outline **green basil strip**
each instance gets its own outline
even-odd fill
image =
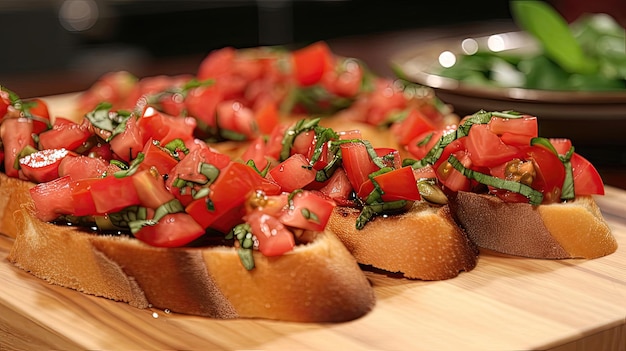
[[[572,146],[565,155],[560,155],[554,147],[548,138],[541,137],[531,138],[531,145],[539,145],[545,147],[555,154],[563,164],[565,168],[565,178],[562,186],[561,187],[561,200],[570,200],[575,198],[575,191],[573,177],[573,171],[571,163],[571,158],[574,153],[574,147]]]
[[[356,221],[356,229],[360,230],[364,228],[366,224],[370,221],[377,215],[393,211],[396,211],[405,208],[409,202],[406,200],[397,200],[395,201],[385,202],[381,202],[368,205],[364,206]]]
[[[321,118],[315,118],[310,120],[304,119],[300,120],[292,127],[288,129],[285,133],[281,142],[282,146],[279,156],[279,161],[283,161],[289,158],[292,146],[297,136],[302,133],[315,129],[318,125]]]
[[[458,171],[466,177],[477,181],[482,184],[500,189],[506,190],[521,194],[529,199],[529,203],[533,205],[540,205],[543,200],[543,194],[527,185],[514,181],[507,180],[495,177],[472,170],[463,166],[463,164],[451,154],[447,161]]]

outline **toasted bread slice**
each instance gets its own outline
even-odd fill
[[[17,266],[48,282],[89,294],[127,303],[138,308],[153,307],[179,313],[219,318],[258,318],[304,322],[335,322],[351,320],[362,316],[373,308],[375,301],[373,289],[354,258],[331,232],[312,232],[304,234],[313,239],[307,244],[299,245],[292,251],[280,257],[267,257],[254,251],[255,268],[249,271],[244,268],[235,248],[223,246],[190,248],[156,248],[130,237],[103,235],[82,231],[77,228],[42,222],[34,216],[32,200],[28,196],[27,183],[3,177],[0,189],[2,196],[12,193],[9,197],[22,205],[5,206],[0,231],[16,238],[7,259]],[[8,184],[21,186],[20,192],[6,189]]]
[[[467,192],[459,192],[451,203],[455,217],[471,238],[479,247],[506,254],[532,258],[552,259],[581,258],[591,259],[604,256],[616,251],[617,243],[592,196],[580,196],[573,201],[535,206],[525,203],[506,203],[494,196]]]
[[[456,277],[461,271],[470,271],[476,266],[478,252],[477,248],[453,220],[448,206],[435,206],[423,201],[414,202],[410,210],[401,214],[376,217],[359,230],[355,225],[360,210],[347,207],[336,207],[326,228],[336,234],[361,264],[368,265],[390,272],[401,272],[405,278],[428,280],[442,280]]]

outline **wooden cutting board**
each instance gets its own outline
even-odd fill
[[[187,349],[326,350],[333,349],[356,350],[374,349],[378,350],[511,349],[600,350],[626,350],[626,219],[625,215],[626,191],[607,187],[607,195],[597,199],[620,245],[618,251],[609,256],[593,260],[537,260],[482,254],[476,269],[451,280],[432,282],[412,281],[374,272],[366,272],[376,290],[377,304],[372,312],[360,319],[348,323],[330,324],[304,324],[257,320],[217,320],[176,314],[154,309],[136,309],[125,304],[90,296],[46,283],[11,265],[6,258],[13,240],[0,234],[0,349]]]
[[[6,258],[13,240],[0,234],[0,350],[25,349],[181,349],[328,350],[332,349],[355,350],[472,350],[552,349],[557,350],[626,350],[626,191],[608,187],[606,195],[597,200],[619,243],[618,251],[609,256],[593,260],[535,260],[482,253],[475,269],[450,280],[433,282],[413,281],[370,271],[365,272],[375,288],[377,304],[371,313],[355,321],[336,324],[304,324],[259,320],[217,320],[176,314],[156,309],[136,309],[125,304],[91,296],[49,284],[11,265]]]

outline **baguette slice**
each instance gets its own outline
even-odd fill
[[[352,320],[365,315],[374,307],[375,299],[373,289],[354,258],[334,235],[328,232],[310,233],[314,238],[309,244],[299,245],[291,252],[282,256],[269,258],[255,251],[254,256],[256,266],[251,272],[244,268],[234,247],[172,248],[156,248],[129,237],[97,235],[74,228],[43,222],[34,217],[32,202],[23,202],[22,209],[9,215],[5,214],[5,218],[14,217],[16,238],[7,259],[15,265],[50,283],[77,290],[84,293],[124,302],[139,308],[153,307],[178,313],[218,318],[259,318],[303,322],[338,322]],[[2,225],[1,232],[12,231]]]
[[[459,192],[451,203],[455,217],[471,238],[479,247],[505,254],[533,258],[550,259],[582,258],[589,259],[605,256],[617,251],[617,243],[593,198],[589,196],[581,196],[570,202],[535,206],[525,203],[505,203],[495,196],[465,192]]]
[[[434,206],[419,200],[405,213],[380,217],[376,217],[359,230],[355,226],[359,210],[347,207],[336,207],[329,221],[327,229],[334,232],[361,264],[368,265],[390,272],[402,273],[405,278],[425,280],[442,280],[456,277],[460,272],[473,270],[477,263],[478,249],[453,220],[448,206]]]
[[[22,204],[27,203],[30,199],[29,190],[34,184],[30,182],[23,181],[17,178],[9,177],[3,173],[0,173],[0,231],[1,233],[10,237],[15,238],[18,231],[14,218],[13,213],[17,211],[21,208]]]

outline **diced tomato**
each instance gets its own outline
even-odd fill
[[[561,190],[565,177],[565,169],[562,162],[560,160],[554,153],[542,147],[536,146],[531,146],[528,152],[528,156],[534,163],[536,172],[536,176],[531,186],[535,189],[541,191],[543,194],[543,203],[560,202]]]
[[[58,172],[59,176],[69,176],[73,180],[77,180],[87,178],[100,178],[106,175],[111,174],[120,169],[112,165],[100,158],[95,158],[82,155],[78,155],[73,157],[66,157],[62,159],[59,165]]]
[[[174,199],[175,199],[174,195],[167,190],[163,179],[156,169],[147,169],[134,173],[131,177],[141,205],[148,208],[156,209],[160,206]]]
[[[341,60],[336,66],[336,68],[325,73],[322,78],[322,85],[330,92],[341,97],[354,97],[360,92],[364,73],[364,69],[358,61],[350,58]]]
[[[64,148],[70,150],[75,150],[86,142],[89,137],[93,134],[89,129],[87,123],[82,123],[80,124],[61,117],[57,117],[51,129],[44,132],[39,135],[39,144],[41,149],[53,149]]]
[[[341,204],[345,203],[349,197],[353,189],[353,188],[343,168],[338,168],[325,183],[324,186],[319,189],[320,192],[337,202]]]
[[[316,170],[310,167],[307,159],[301,154],[294,154],[287,159],[276,166],[269,171],[268,176],[282,187],[282,191],[291,192],[298,189],[302,189],[315,180]]]
[[[268,160],[266,156],[266,144],[264,136],[259,136],[254,140],[250,143],[242,155],[241,158],[244,162],[253,161],[257,169],[261,170],[265,168],[268,164]]]
[[[280,222],[288,226],[307,230],[320,231],[324,230],[329,219],[336,204],[332,200],[323,197],[311,191],[303,191],[295,194],[289,207],[279,218]]]
[[[258,239],[258,250],[264,255],[269,257],[282,255],[292,250],[295,245],[295,240],[292,232],[289,231],[276,217],[257,211],[253,211],[246,216],[246,221],[250,224],[252,233]]]
[[[4,171],[8,176],[17,178],[19,175],[18,166],[19,166],[16,160],[21,151],[27,146],[35,147],[35,143],[32,137],[33,127],[33,123],[31,119],[19,117],[21,118],[7,118],[3,120],[0,129],[0,140],[2,140],[4,155]]]
[[[138,121],[137,125],[140,130],[140,133],[144,141],[151,139],[158,141],[164,145],[176,139],[180,139],[184,141],[193,139],[194,132],[196,125],[196,119],[189,117],[173,117],[160,112],[151,107],[147,107]]]
[[[491,132],[497,135],[502,135],[506,133],[529,136],[530,137],[538,137],[538,125],[536,116],[523,115],[521,118],[512,118],[492,117],[488,124],[488,127]]]
[[[271,133],[275,126],[279,124],[279,114],[277,105],[274,100],[265,100],[259,107],[255,109],[255,118],[256,124],[258,128],[259,133],[265,135]]]
[[[72,214],[77,216],[98,215],[91,191],[91,185],[95,182],[99,181],[100,178],[85,178],[71,181],[70,185],[72,200],[74,205],[74,209]]]
[[[126,207],[141,204],[140,199],[135,187],[132,177],[126,177],[118,178],[114,176],[103,178],[91,185],[91,190],[95,206],[98,213],[104,214],[116,212],[125,208]]]
[[[211,192],[208,197],[204,197],[193,201],[186,207],[186,211],[204,228],[214,225],[219,220],[221,228],[227,228],[226,231],[231,229],[235,225],[242,222],[241,217],[245,212],[244,203],[249,194],[256,190],[260,190],[270,195],[275,195],[281,193],[280,186],[273,182],[260,176],[255,170],[244,164],[236,162],[231,162],[227,167],[223,169],[218,178],[210,187]]]
[[[236,49],[232,47],[224,47],[224,48],[210,52],[204,60],[199,65],[197,76],[199,80],[215,79],[224,75],[229,72],[236,55]]]
[[[218,104],[222,99],[222,92],[214,85],[209,86],[204,86],[196,88],[190,90],[185,100],[185,103],[189,116],[195,117],[198,121],[198,128],[206,134],[209,135],[213,133],[212,129],[217,127],[216,110]]]
[[[578,153],[574,153],[571,158],[571,162],[573,173],[575,195],[578,196],[599,194],[597,195],[604,195],[605,191],[602,179],[596,168],[586,159]]]
[[[570,139],[564,138],[550,138],[549,140],[550,142],[554,147],[559,155],[564,155],[568,153],[572,146],[572,143]]]
[[[390,201],[403,200],[416,201],[421,199],[421,198],[413,171],[411,167],[404,167],[381,174],[372,179],[377,182],[384,193],[382,196],[382,201]],[[358,192],[359,197],[365,198],[374,190],[374,186],[371,180],[367,180],[363,185]]]
[[[309,86],[317,83],[321,80],[325,73],[329,71],[334,65],[334,56],[325,42],[317,42],[292,52],[292,59],[295,81],[302,86]]]
[[[309,156],[311,152],[315,145],[315,134],[312,130],[298,134],[295,138],[293,144],[291,148],[291,154],[300,154],[305,156]]]
[[[114,109],[133,107],[127,104],[128,97],[134,89],[137,82],[137,78],[128,72],[123,71],[108,73],[99,78],[97,82],[93,85],[79,97],[77,109],[81,112],[85,113],[94,109],[100,102],[108,102],[114,105]]]
[[[498,136],[489,130],[489,126],[485,124],[478,124],[472,126],[467,137],[466,145],[469,157],[475,166],[484,167],[492,167],[517,157],[521,154],[518,148],[504,144]]]
[[[365,117],[366,117],[365,123],[366,122],[373,125],[379,125],[385,122],[388,118],[391,112],[401,111],[407,107],[407,100],[402,89],[394,84],[393,79],[376,79],[375,88],[364,100],[367,105]]]
[[[161,247],[178,247],[183,246],[204,235],[205,231],[199,224],[194,221],[192,217],[185,213],[172,213],[166,215],[155,224],[142,227],[139,231],[134,234],[136,238],[152,246]]]
[[[30,194],[34,203],[36,217],[45,222],[51,221],[63,214],[73,214],[74,210],[74,204],[71,193],[70,181],[70,177],[62,177],[48,182],[40,183],[30,189]]]
[[[137,123],[137,119],[132,116],[126,121],[126,127],[123,132],[113,137],[110,142],[111,149],[117,157],[124,161],[128,162],[137,157],[138,153],[142,151],[144,144],[143,137]]]
[[[243,105],[241,102],[233,100],[228,100],[219,102],[216,108],[218,128],[237,134],[236,140],[250,140],[258,135],[258,127],[257,127],[254,113],[251,109]]]
[[[9,92],[5,91],[6,90],[1,87],[0,88],[0,121],[4,118],[8,110],[9,106],[11,106],[11,102],[9,94]]]
[[[370,173],[377,171],[380,168],[374,164],[371,159],[364,144],[360,143],[347,143],[341,145],[342,159],[342,165],[351,184],[354,189],[360,189],[362,184],[369,179],[368,177]]]
[[[39,134],[49,129],[50,125],[50,118],[49,111],[47,103],[43,100],[39,98],[34,98],[23,101],[23,105],[27,110],[26,112],[29,118],[32,118],[34,127],[32,133]]]
[[[35,152],[24,157],[19,160],[20,168],[24,176],[30,181],[38,183],[50,181],[59,177],[59,167],[63,159],[75,156],[65,149],[46,149]]]
[[[408,113],[405,119],[398,123],[394,123],[391,127],[391,131],[395,136],[400,145],[406,145],[418,136],[436,129],[436,125],[426,115],[416,108],[411,108]]]
[[[430,132],[426,132],[416,137],[408,143],[407,147],[407,151],[411,154],[411,156],[419,160],[423,159],[436,144],[438,143],[442,136],[452,133],[456,131],[457,127],[456,125],[449,125],[442,129],[440,129]]]
[[[172,156],[170,152],[164,149],[158,145],[151,139],[146,142],[146,143],[142,151],[144,157],[143,161],[139,165],[139,170],[144,170],[149,169],[153,167],[161,174],[166,174],[172,170],[179,162]]]
[[[435,169],[437,173],[439,181],[448,189],[453,192],[470,190],[471,186],[470,180],[452,166],[447,160],[449,156],[444,158],[442,157],[435,165]],[[453,155],[467,168],[471,168],[472,162],[464,148],[451,153]]]

